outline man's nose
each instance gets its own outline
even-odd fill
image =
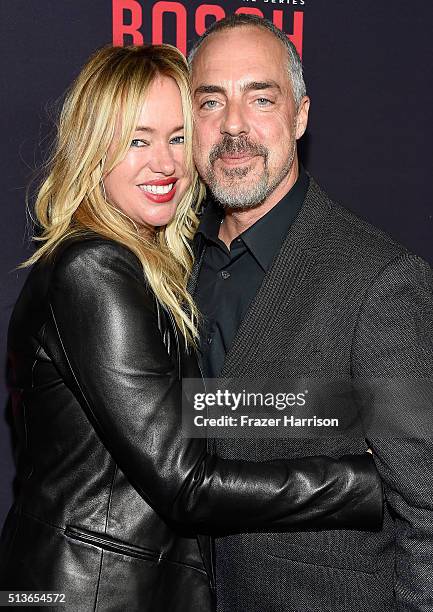
[[[226,133],[232,136],[238,136],[242,134],[246,134],[249,132],[249,128],[247,120],[241,104],[235,101],[231,101],[226,104],[223,120],[220,129],[221,133]]]
[[[173,153],[168,143],[157,143],[152,148],[152,152],[150,163],[149,165],[152,171],[156,173],[161,173],[168,176],[174,174],[175,170],[175,163]]]

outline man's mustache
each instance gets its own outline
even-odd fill
[[[266,162],[268,155],[268,149],[262,145],[251,140],[248,136],[244,135],[233,137],[227,134],[226,133],[221,141],[213,146],[209,155],[209,160],[212,166],[217,159],[221,158],[225,154],[241,154],[245,153],[254,156],[260,156],[264,157]]]

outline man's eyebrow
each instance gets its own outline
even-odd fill
[[[241,88],[243,92],[250,91],[270,89],[277,89],[281,94],[281,88],[278,83],[272,80],[267,81],[255,81],[249,82],[244,84]]]
[[[210,85],[205,84],[198,86],[194,91],[194,95],[206,93],[225,93],[226,89],[222,87],[217,85]]]
[[[279,84],[272,80],[267,81],[254,81],[248,82],[241,86],[242,92],[263,90],[268,89],[277,89],[281,94],[281,88]],[[223,94],[227,91],[223,87],[216,85],[210,85],[204,84],[197,87],[194,91],[194,95],[206,93],[221,93]]]

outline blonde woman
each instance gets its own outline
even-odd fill
[[[211,534],[243,529],[285,529],[293,525],[373,527],[381,522],[381,487],[370,456],[347,456],[338,461],[322,457],[259,463],[223,460],[208,453],[205,440],[181,437],[181,376],[200,377],[195,354],[198,313],[185,285],[193,262],[189,242],[197,226],[196,208],[203,194],[191,157],[192,116],[187,68],[183,56],[172,46],[151,47],[103,48],[90,58],[67,95],[61,115],[55,151],[36,203],[39,248],[27,263],[34,264],[12,316],[9,335],[10,378],[18,443],[19,493],[2,532],[1,589],[55,592],[58,609],[116,611],[208,612],[214,608]]]

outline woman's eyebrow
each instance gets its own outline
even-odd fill
[[[135,129],[136,132],[143,132],[154,133],[156,130],[153,128],[146,126],[137,126]],[[175,132],[180,131],[184,129],[184,125],[183,124],[179,126],[177,126],[172,130],[170,131]]]

